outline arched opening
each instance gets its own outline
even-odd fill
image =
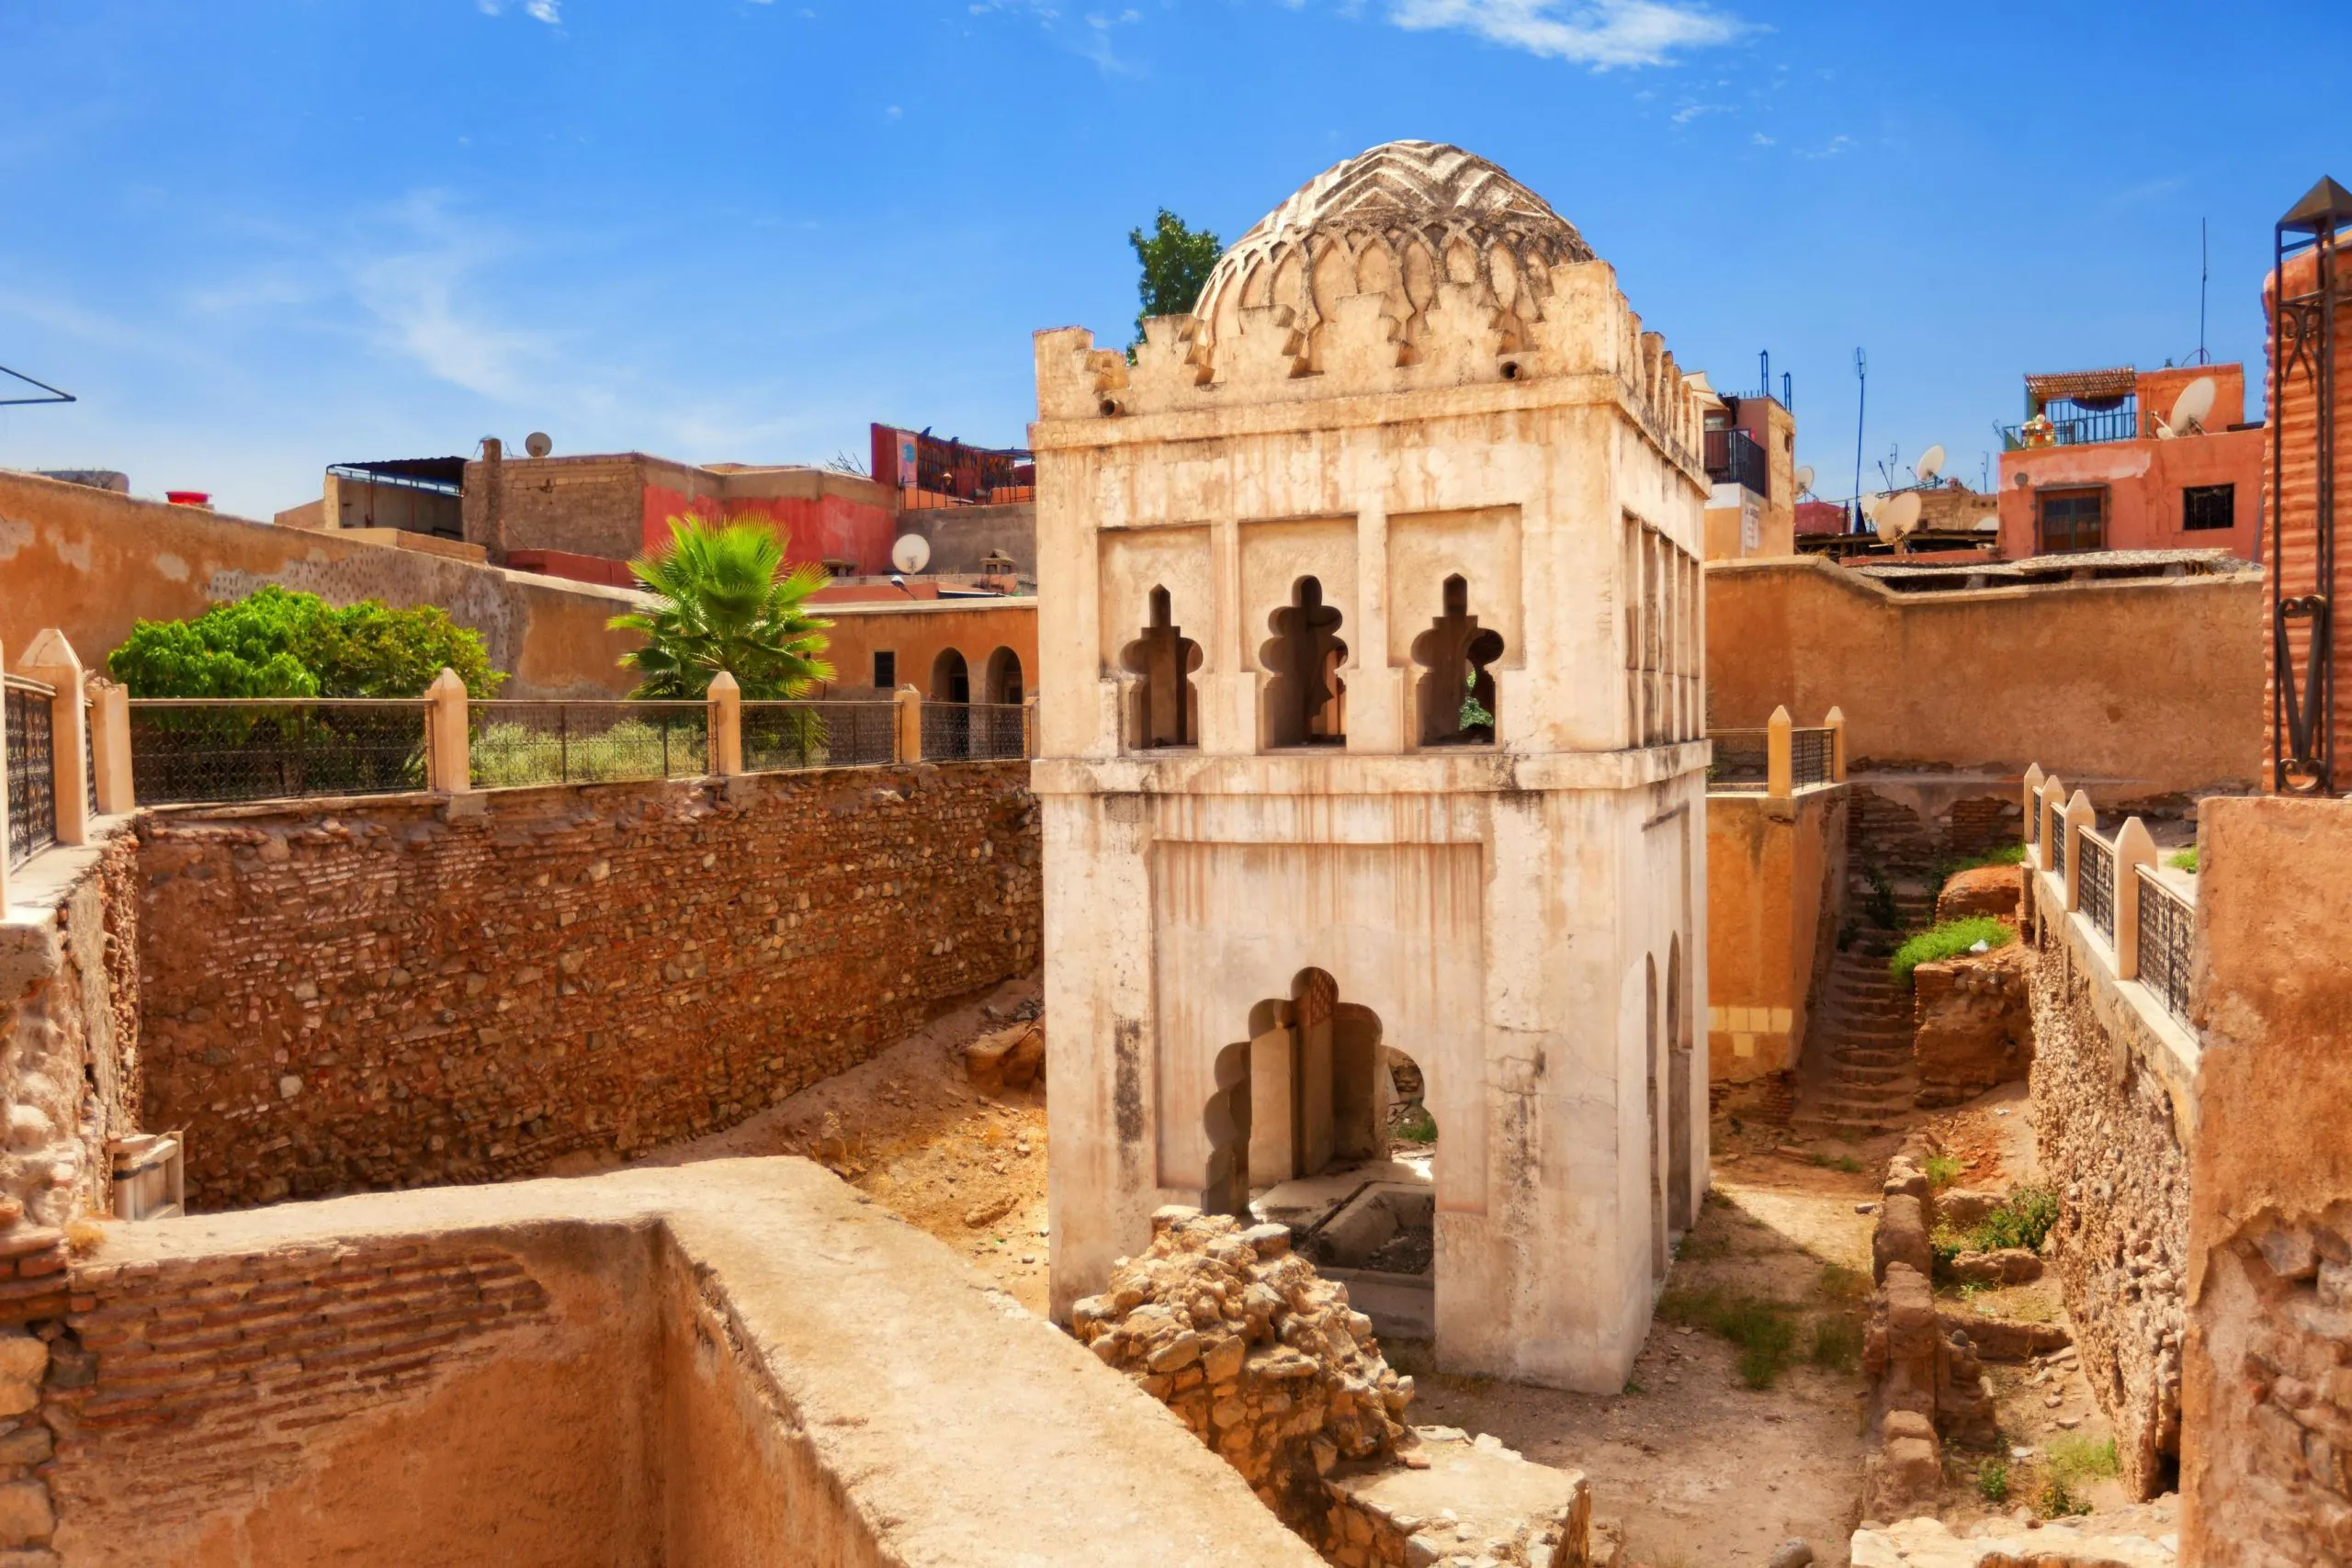
[[[1469,611],[1467,580],[1459,574],[1447,577],[1442,586],[1442,613],[1415,639],[1411,651],[1414,661],[1426,671],[1417,684],[1419,743],[1424,746],[1492,744],[1498,731],[1498,686],[1489,667],[1501,658],[1505,645],[1500,634],[1482,626]]]
[[[1669,1253],[1663,1175],[1664,1151],[1661,1132],[1661,1052],[1658,977],[1654,955],[1645,955],[1646,1104],[1649,1136],[1647,1167],[1650,1196],[1653,1270],[1656,1277],[1663,1280],[1668,1270]]]
[[[1337,634],[1343,619],[1340,610],[1325,603],[1319,580],[1308,575],[1295,581],[1291,604],[1274,612],[1268,622],[1273,635],[1261,649],[1261,662],[1273,678],[1266,685],[1265,739],[1270,748],[1345,745],[1345,683],[1339,674],[1346,662],[1348,649]]]
[[[922,755],[929,760],[967,758],[970,753],[970,682],[968,667],[962,654],[953,648],[941,650],[933,659],[927,698],[922,716]]]
[[[1343,999],[1332,975],[1313,967],[1295,976],[1288,997],[1262,999],[1248,1015],[1249,1039],[1219,1051],[1204,1119],[1209,1152],[1204,1184],[1204,1208],[1290,1227],[1298,1249],[1328,1276],[1349,1283],[1352,1303],[1374,1317],[1376,1331],[1425,1337],[1434,1334],[1436,1125],[1425,1108],[1422,1074],[1411,1056],[1385,1044],[1380,1019],[1368,1008]]]
[[[1693,1223],[1692,1163],[1693,1029],[1688,995],[1689,984],[1679,933],[1670,942],[1667,993],[1667,1037],[1669,1050],[1668,1111],[1668,1223],[1669,1230],[1677,1235],[1688,1234]]]
[[[1196,641],[1184,637],[1173,617],[1170,592],[1163,586],[1154,586],[1149,594],[1149,622],[1122,651],[1122,667],[1141,678],[1136,684],[1127,716],[1128,744],[1136,750],[1197,745],[1197,716],[1192,674],[1202,663],[1202,649]]]
[[[1025,699],[1022,665],[1017,653],[1006,647],[1000,647],[992,652],[987,663],[984,684],[984,702],[996,705],[1020,705]]]

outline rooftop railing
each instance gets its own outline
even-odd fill
[[[1717,483],[1736,483],[1763,498],[1770,498],[1769,467],[1765,451],[1747,432],[1735,427],[1704,431],[1702,462],[1711,480]]]
[[[129,704],[133,791],[138,801],[152,805],[401,793],[425,788],[429,766],[427,709],[422,699],[133,699]]]
[[[1832,708],[1825,726],[1795,727],[1783,707],[1776,711],[1766,727],[1712,729],[1707,734],[1712,746],[1707,788],[1716,793],[1759,793],[1773,797],[1786,797],[1791,792],[1842,782],[1844,774],[1842,712]]]
[[[52,716],[52,687],[11,675],[5,680],[6,766],[7,809],[7,864],[13,869],[56,842],[56,802]]]

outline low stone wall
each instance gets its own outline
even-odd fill
[[[140,820],[140,953],[148,1126],[187,1131],[189,1203],[197,1209],[531,1173],[563,1155],[623,1156],[727,1126],[798,1089],[862,1061],[947,1003],[1033,969],[1039,960],[1038,835],[1023,763],[1009,761],[495,792],[450,806],[425,796],[152,813]]]
[[[2189,1216],[2188,1151],[2196,1121],[2196,1045],[2188,1034],[2125,998],[2107,955],[2082,917],[2067,915],[2048,874],[2031,878],[2036,959],[2031,968],[2034,1060],[2030,1079],[2040,1166],[2062,1204],[2050,1247],[2088,1384],[2113,1427],[2125,1484],[2143,1498],[2173,1485],[2181,1446],[2181,1363]]]
[[[136,841],[109,818],[92,845],[51,850],[15,874],[0,933],[0,1104],[6,1108],[6,1138],[0,1145],[0,1323],[17,1321],[54,1304],[64,1263],[62,1226],[81,1213],[107,1212],[112,1199],[109,1141],[137,1131],[141,1081],[138,1031]]]
[[[2031,948],[2014,943],[1990,952],[1918,964],[1913,972],[1914,1062],[1920,1087],[1916,1102],[1925,1109],[1958,1105],[2001,1084],[2025,1080],[2035,1054],[2030,984],[2034,957]]]
[[[1807,789],[1782,802],[1756,794],[1714,792],[1707,795],[1708,1073],[1709,1080],[1745,1083],[1792,1067],[1846,912],[1849,791],[1843,786]]]
[[[1,1341],[0,1495],[0,1562],[112,1568],[166,1562],[203,1568],[271,1568],[327,1562],[827,1562],[851,1568],[1054,1568],[1054,1564],[1239,1562],[1309,1568],[1317,1559],[1155,1404],[954,1258],[806,1161],[776,1158],[313,1203],[109,1229],[96,1254],[73,1269],[68,1314]]]

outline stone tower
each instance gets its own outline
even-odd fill
[[[1455,147],[1411,141],[1379,146],[1310,180],[1222,256],[1193,315],[1152,320],[1135,360],[1075,328],[1037,334],[1041,687],[1047,1008],[1053,1033],[1051,1268],[1057,1316],[1148,1242],[1153,1209],[1175,1201],[1227,1211],[1418,1170],[1434,1204],[1434,1329],[1441,1365],[1585,1389],[1617,1389],[1641,1343],[1674,1234],[1688,1226],[1706,1181],[1704,1075],[1692,1066],[1695,1021],[1705,1015],[1701,412],[1693,391],[1574,227],[1500,169]],[[1389,1106],[1411,1066],[1437,1130],[1433,1163],[1390,1167]]]

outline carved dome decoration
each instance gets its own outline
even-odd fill
[[[1554,265],[1593,260],[1593,253],[1574,226],[1497,165],[1453,145],[1404,140],[1374,148],[1327,169],[1277,207],[1226,252],[1212,271],[1196,306],[1193,362],[1225,380],[1216,345],[1267,328],[1282,333],[1292,376],[1318,370],[1318,333],[1346,295],[1378,295],[1396,344],[1397,365],[1419,364],[1430,330],[1430,308],[1460,310],[1440,302],[1447,285],[1487,315],[1465,328],[1496,331],[1502,354],[1523,350],[1550,290]]]

